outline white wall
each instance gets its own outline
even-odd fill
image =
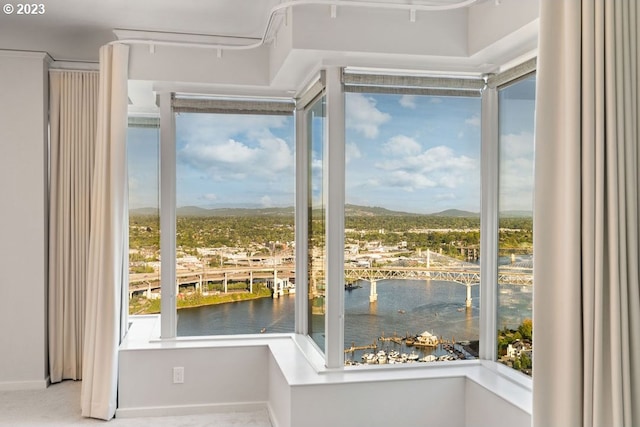
[[[306,338],[288,335],[240,337],[229,337],[159,340],[159,316],[132,316],[132,325],[120,350],[119,376],[118,417],[170,415],[268,408],[273,427],[305,427],[350,426],[386,427],[390,425],[466,427],[490,426],[494,427],[525,426],[531,424],[530,391],[480,363],[460,363],[397,367],[374,367],[341,371],[324,370],[312,354],[303,353],[309,342]],[[172,384],[172,369],[177,366],[185,368],[184,384]]]
[[[518,31],[537,20],[539,15],[539,0],[503,0],[498,4],[492,1],[484,2],[480,2],[469,9],[468,24],[468,36],[469,54],[474,54],[498,42],[502,39]]]
[[[0,51],[0,199],[1,203],[0,242],[0,389],[10,389],[46,387],[48,374],[46,348],[47,231],[48,211],[47,205],[48,155],[48,122],[47,113],[48,97],[47,58],[45,54]]]
[[[506,401],[486,388],[479,385],[471,380],[467,380],[465,384],[465,390],[466,402],[464,410],[466,420],[465,427],[484,427],[507,426],[530,426],[532,421],[531,414]]]
[[[269,354],[266,345],[256,346],[216,347],[194,349],[174,348],[127,350],[120,352],[119,369],[118,416],[126,416],[133,411],[137,415],[143,415],[148,408],[151,415],[162,415],[163,411],[173,414],[183,412],[215,411],[218,407],[227,411],[245,408],[265,407],[268,397],[268,366]],[[173,367],[184,367],[184,384],[173,384]]]
[[[202,346],[195,342],[189,344],[190,348],[180,348],[183,343],[171,348],[172,344],[162,343],[156,348],[127,349],[120,352],[118,417],[188,414],[221,411],[228,412],[268,407],[274,427],[305,427],[350,426],[386,427],[390,425],[468,427],[502,427],[531,425],[531,414],[495,393],[511,393],[503,386],[493,384],[495,391],[465,376],[464,370],[458,369],[457,373],[437,374],[430,378],[419,377],[423,374],[418,368],[409,375],[400,368],[394,380],[391,368],[383,372],[377,380],[369,373],[360,373],[369,380],[354,380],[355,376],[336,373],[316,373],[293,345],[291,354],[280,351],[277,357],[266,338],[263,344],[247,345],[238,340],[235,346],[228,342],[222,347],[213,347],[204,340]],[[175,365],[185,367],[185,384],[172,384],[172,369]],[[510,383],[507,387],[521,392],[520,387]],[[468,367],[473,370],[486,368]]]
[[[464,389],[465,377],[454,378],[384,381],[305,386],[292,388],[292,427],[358,426],[377,427],[400,426],[432,426],[465,427],[464,411],[465,401]],[[507,426],[501,423],[494,426]]]

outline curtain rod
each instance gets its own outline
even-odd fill
[[[99,74],[99,70],[91,69],[61,69],[57,68],[59,69],[48,69],[49,73],[84,73]]]

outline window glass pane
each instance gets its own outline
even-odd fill
[[[308,298],[309,315],[308,320],[308,333],[320,349],[324,351],[325,315],[325,264],[326,256],[325,233],[326,209],[326,195],[323,182],[325,139],[325,98],[321,97],[306,111],[306,119],[308,132],[307,139],[309,146],[309,167],[308,234],[309,238],[308,245],[308,255],[309,261],[308,268],[309,276],[308,281],[309,285]]]
[[[137,119],[132,116],[127,132],[128,177],[129,195],[129,314],[147,314],[160,312],[160,275],[159,196],[159,129],[157,119]]]
[[[470,358],[477,358],[479,330],[480,156],[480,98],[363,94],[347,93],[346,98],[346,191],[345,222],[345,337],[346,363],[402,363]]]
[[[497,320],[499,329],[498,334],[498,355],[499,361],[527,374],[532,375],[532,305],[533,283],[533,185],[534,137],[535,76],[533,75],[499,90],[499,154],[500,158],[499,195],[499,254],[498,307]]]
[[[294,257],[294,171],[293,118],[288,116],[176,113],[176,192],[177,226],[176,247],[177,303],[178,313],[177,332],[178,336],[199,335],[292,332],[294,327],[295,262]]]

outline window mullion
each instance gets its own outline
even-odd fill
[[[307,227],[308,221],[308,198],[309,164],[308,160],[309,152],[308,130],[304,105],[298,105],[295,112],[295,174],[296,178],[295,189],[295,227],[296,261],[295,332],[306,336],[309,330],[308,323],[308,251],[308,239],[309,231]]]
[[[498,124],[498,97],[496,88],[487,87],[484,91],[482,96],[481,167],[481,186],[482,190],[481,205],[481,259],[480,320],[479,324],[480,340],[479,355],[481,359],[496,360],[497,330],[497,289],[498,267],[498,203],[499,163]]]
[[[177,315],[176,300],[176,158],[175,119],[171,105],[172,93],[161,93],[159,97],[160,101],[160,223],[161,234],[160,238],[161,258],[162,262],[161,273],[161,338],[176,338]]]
[[[327,141],[325,145],[327,164],[326,173],[322,175],[327,189],[326,208],[327,215],[326,238],[326,284],[325,347],[326,367],[331,368],[341,368],[344,364],[344,215],[345,193],[345,99],[341,81],[343,71],[338,67],[333,67],[326,70],[326,98],[327,112],[326,129]]]

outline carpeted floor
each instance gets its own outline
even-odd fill
[[[104,425],[108,427],[215,427],[271,427],[267,411],[205,414],[182,416],[134,418],[116,418],[107,423],[103,421],[85,418],[81,417],[80,404],[80,394],[81,382],[65,381],[59,384],[55,384],[44,390],[39,390],[0,392],[0,427],[19,426],[39,427],[93,426]]]

